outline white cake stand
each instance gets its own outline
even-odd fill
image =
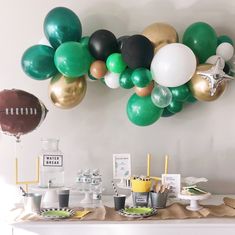
[[[193,211],[197,211],[202,209],[203,208],[199,203],[199,201],[208,199],[211,195],[210,193],[205,193],[207,194],[195,195],[188,195],[180,194],[179,193],[178,198],[186,200],[190,200],[190,205],[186,207],[188,210]]]

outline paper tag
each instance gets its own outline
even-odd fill
[[[62,167],[63,165],[63,155],[43,155],[43,166],[52,167]]]
[[[168,193],[169,198],[177,198],[179,193],[180,193],[181,189],[181,175],[179,174],[162,174],[162,183],[165,185],[170,185],[170,190],[169,195]]]
[[[147,197],[145,196],[137,196],[135,201],[137,202],[135,203],[147,203]]]

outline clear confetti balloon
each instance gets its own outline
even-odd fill
[[[172,94],[169,88],[160,85],[156,85],[153,90],[151,94],[151,98],[153,103],[158,107],[160,108],[164,108],[168,106],[170,103],[172,99]]]

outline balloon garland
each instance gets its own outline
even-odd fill
[[[51,78],[49,89],[50,98],[57,107],[65,109],[72,108],[79,104],[85,96],[86,90],[86,77],[91,80],[104,82],[110,88],[115,89],[119,87],[126,89],[133,88],[135,92],[129,99],[127,103],[127,115],[130,121],[139,126],[151,125],[161,117],[169,117],[181,111],[185,103],[193,103],[198,100],[203,101],[214,101],[222,95],[227,85],[227,80],[232,80],[235,72],[235,62],[233,42],[229,36],[223,35],[218,37],[214,29],[208,24],[204,22],[195,22],[187,28],[183,35],[182,43],[178,43],[178,35],[176,31],[171,25],[164,23],[155,23],[149,26],[140,34],[129,36],[123,36],[117,39],[113,33],[104,29],[97,30],[89,37],[82,37],[82,28],[81,23],[77,15],[69,9],[64,7],[58,7],[51,10],[47,15],[44,21],[44,34],[51,45],[35,45],[27,49],[24,53],[21,61],[24,72],[33,79],[42,80]]]

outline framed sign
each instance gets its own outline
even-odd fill
[[[170,187],[169,198],[177,198],[179,193],[180,193],[181,187],[181,175],[179,174],[162,174],[162,183],[165,185],[170,185],[171,189]]]
[[[120,179],[129,178],[131,175],[131,158],[130,154],[126,154],[126,153],[124,154],[113,154],[113,179]]]
[[[44,154],[43,157],[43,166],[50,167],[62,167],[63,165],[63,155],[50,155]]]

